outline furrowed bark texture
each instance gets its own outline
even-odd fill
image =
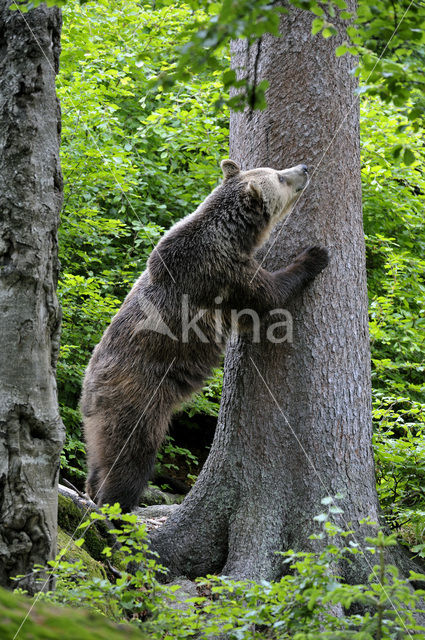
[[[355,96],[356,81],[350,73],[355,63],[351,56],[335,57],[336,40],[311,35],[311,16],[301,11],[292,11],[282,19],[282,39],[267,38],[259,51],[254,46],[248,64],[252,77],[257,59],[259,79],[269,78],[268,110],[252,114],[233,114],[231,125],[231,155],[243,165],[282,167],[304,162],[310,168],[311,182],[283,229],[278,229],[263,253],[265,267],[272,271],[288,261],[304,247],[314,244],[326,245],[330,254],[330,265],[290,307],[294,325],[293,344],[261,346],[258,350],[240,341],[229,351],[227,361],[231,369],[237,364],[244,372],[245,390],[243,398],[233,393],[229,405],[232,411],[224,417],[224,426],[238,422],[247,426],[240,441],[246,451],[241,454],[242,465],[250,465],[241,478],[256,475],[255,484],[261,487],[261,497],[255,500],[259,525],[248,526],[243,499],[236,515],[236,531],[224,571],[244,575],[276,575],[279,571],[279,558],[272,553],[274,549],[311,549],[308,538],[313,528],[313,517],[322,511],[320,499],[341,492],[345,497],[340,504],[345,513],[336,520],[346,530],[352,522],[360,541],[363,531],[355,523],[366,517],[379,521],[372,448],[370,365],[364,237],[362,221],[358,101]],[[233,57],[236,66],[244,66],[246,58],[246,47],[240,42],[234,46]],[[256,537],[260,540],[263,553],[256,557]],[[361,567],[362,575],[350,577],[365,578],[370,568]],[[272,524],[278,518],[281,525]]]
[[[63,440],[63,426],[59,417],[55,378],[56,359],[59,345],[60,315],[56,292],[58,270],[57,233],[62,196],[62,182],[59,159],[60,111],[55,92],[55,76],[59,65],[61,17],[60,11],[42,6],[23,15],[9,10],[10,0],[0,0],[0,323],[0,585],[11,587],[11,576],[29,573],[35,562],[44,564],[56,553],[57,485],[60,452]],[[32,592],[38,588],[30,574],[20,585]]]
[[[153,546],[172,573],[196,576],[215,571],[241,578],[272,579],[282,575],[283,565],[275,550],[311,550],[313,543],[308,538],[315,528],[313,517],[322,511],[321,498],[342,492],[345,497],[339,504],[345,512],[335,520],[346,530],[351,522],[360,542],[365,532],[357,521],[368,516],[378,522],[378,509],[371,442],[371,393],[364,236],[362,224],[358,102],[354,94],[356,81],[349,73],[355,62],[351,56],[335,57],[334,51],[344,36],[325,40],[321,35],[311,36],[312,15],[292,8],[281,20],[282,38],[264,37],[259,50],[256,45],[248,53],[245,41],[237,41],[232,48],[232,65],[253,77],[257,66],[257,83],[268,78],[267,109],[260,112],[231,114],[230,157],[245,169],[264,166],[281,169],[305,162],[310,169],[311,182],[284,227],[276,230],[262,253],[265,267],[272,272],[288,264],[306,246],[321,244],[330,250],[330,265],[289,307],[294,322],[293,343],[253,345],[239,337],[228,346],[220,418],[210,455],[197,483],[181,507],[153,537]],[[374,560],[337,568],[349,581],[365,580]]]

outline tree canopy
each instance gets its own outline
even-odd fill
[[[223,63],[223,54],[232,39],[244,37],[249,45],[254,43],[261,48],[261,37],[267,33],[279,36],[279,21],[281,14],[290,11],[291,6],[312,12],[315,16],[312,27],[312,35],[321,33],[325,39],[337,34],[333,22],[337,15],[346,21],[346,39],[336,49],[336,55],[341,56],[350,53],[358,56],[358,61],[353,66],[353,72],[362,78],[360,92],[372,96],[379,96],[381,100],[401,108],[415,130],[419,129],[424,109],[424,94],[423,53],[425,17],[425,3],[421,0],[377,0],[372,3],[360,0],[356,14],[349,13],[345,0],[288,0],[281,2],[262,0],[211,0],[207,2],[196,0],[174,3],[170,0],[155,0],[142,5],[143,10],[166,11],[173,7],[185,7],[190,13],[185,21],[174,33],[175,37],[170,48],[171,58],[157,70],[150,82],[151,86],[166,88],[173,86],[175,82],[190,79],[193,74],[204,71],[218,72],[224,89],[238,88],[236,95],[220,95],[214,102],[218,109],[226,102],[232,109],[242,109],[247,102],[251,108],[264,108],[267,80],[258,85],[253,77],[237,78],[236,72]],[[395,158],[402,153],[405,164],[413,163],[414,155],[409,145],[394,144],[393,151]],[[24,0],[11,6],[24,12],[40,5],[42,0]],[[69,0],[48,0],[47,5],[66,6]],[[141,51],[136,51],[136,58],[140,63],[147,58],[143,45]],[[152,27],[145,25],[142,36],[150,35]]]

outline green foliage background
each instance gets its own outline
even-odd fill
[[[63,472],[75,480],[84,475],[84,450],[78,406],[82,376],[91,352],[128,290],[144,268],[148,255],[165,228],[194,209],[219,180],[219,160],[228,155],[228,112],[226,86],[229,82],[227,50],[223,43],[212,43],[213,64],[199,64],[200,73],[181,72],[181,60],[176,53],[205,21],[211,24],[212,2],[209,15],[193,3],[163,2],[140,4],[134,0],[99,0],[82,5],[71,0],[64,11],[63,49],[58,87],[63,112],[62,163],[65,180],[65,200],[60,237],[62,269],[59,290],[64,316],[58,378],[61,412],[68,431],[63,460]],[[423,116],[416,110],[422,99],[421,86],[415,75],[425,52],[420,42],[413,46],[418,19],[407,21],[402,53],[399,34],[377,67],[372,66],[382,52],[392,14],[372,24],[373,17],[387,6],[377,2],[372,8],[361,5],[359,31],[353,38],[360,38],[364,53],[358,72],[362,77],[361,122],[363,195],[368,267],[373,378],[373,402],[378,491],[387,518],[419,553],[425,555],[425,447],[423,440],[425,417],[424,369],[425,237],[423,222],[425,191],[423,132]],[[220,370],[185,410],[188,415],[217,414],[221,385]],[[329,7],[326,14],[318,15],[317,31],[328,29],[332,36]]]
[[[58,87],[63,112],[62,165],[65,181],[65,201],[60,232],[60,256],[62,267],[59,289],[64,314],[61,355],[58,366],[58,381],[62,415],[68,430],[63,465],[75,475],[83,475],[84,461],[78,406],[82,376],[91,352],[134,281],[143,270],[148,256],[164,229],[196,207],[218,182],[218,163],[226,153],[228,130],[228,113],[225,107],[218,115],[212,106],[222,91],[216,72],[193,78],[190,82],[177,83],[166,93],[152,86],[152,78],[175,65],[173,51],[182,29],[191,24],[193,16],[188,6],[164,6],[154,11],[148,6],[145,10],[134,0],[101,0],[83,5],[71,2],[64,13],[63,49]],[[216,400],[207,393],[198,397],[194,406],[209,413],[217,412]]]

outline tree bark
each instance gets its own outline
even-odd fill
[[[263,166],[281,169],[305,162],[310,169],[311,181],[283,229],[278,227],[261,253],[264,267],[272,271],[288,264],[306,246],[321,244],[330,250],[330,265],[289,307],[293,320],[293,343],[255,345],[240,337],[233,340],[227,349],[222,401],[217,430],[210,455],[193,490],[164,527],[153,536],[152,545],[172,574],[185,574],[193,577],[216,571],[239,578],[274,579],[283,573],[282,559],[274,551],[292,549],[308,551],[318,544],[308,540],[315,527],[313,517],[324,510],[320,499],[341,492],[345,497],[337,503],[345,512],[334,519],[340,527],[356,529],[355,537],[362,546],[365,530],[357,523],[366,516],[377,522],[379,515],[372,449],[371,392],[364,235],[362,223],[358,102],[355,96],[356,80],[350,73],[355,61],[350,56],[336,57],[334,51],[344,36],[324,40],[321,34],[311,37],[312,14],[292,8],[281,20],[281,39],[269,36],[248,52],[244,40],[232,44],[232,65],[253,77],[269,79],[266,110],[231,114],[230,157],[245,169]],[[374,563],[373,558],[337,568],[348,581],[365,581]],[[351,0],[348,10],[356,8]]]
[[[57,522],[57,485],[60,453],[64,432],[58,409],[55,376],[56,360],[59,346],[60,312],[56,294],[58,272],[57,233],[62,196],[62,180],[59,161],[60,111],[55,91],[55,75],[58,70],[60,47],[61,13],[57,8],[47,9],[44,5],[25,14],[9,10],[10,0],[0,1],[0,339],[0,585],[12,587],[11,577],[21,574],[28,575],[18,584],[33,593],[39,587],[30,573],[34,563],[44,564],[55,555]]]

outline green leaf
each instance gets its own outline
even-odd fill
[[[411,149],[407,147],[404,151],[403,156],[403,160],[404,164],[409,165],[411,165],[415,160],[415,155]]]
[[[328,517],[328,514],[324,513],[321,513],[314,517],[314,520],[318,522],[323,522],[327,521]]]
[[[324,20],[320,18],[315,18],[312,23],[312,31],[311,29],[312,35],[315,35],[321,31],[324,25]]]
[[[338,46],[335,51],[335,55],[338,57],[340,57],[343,55],[348,52],[348,48],[346,44],[345,44]]]

